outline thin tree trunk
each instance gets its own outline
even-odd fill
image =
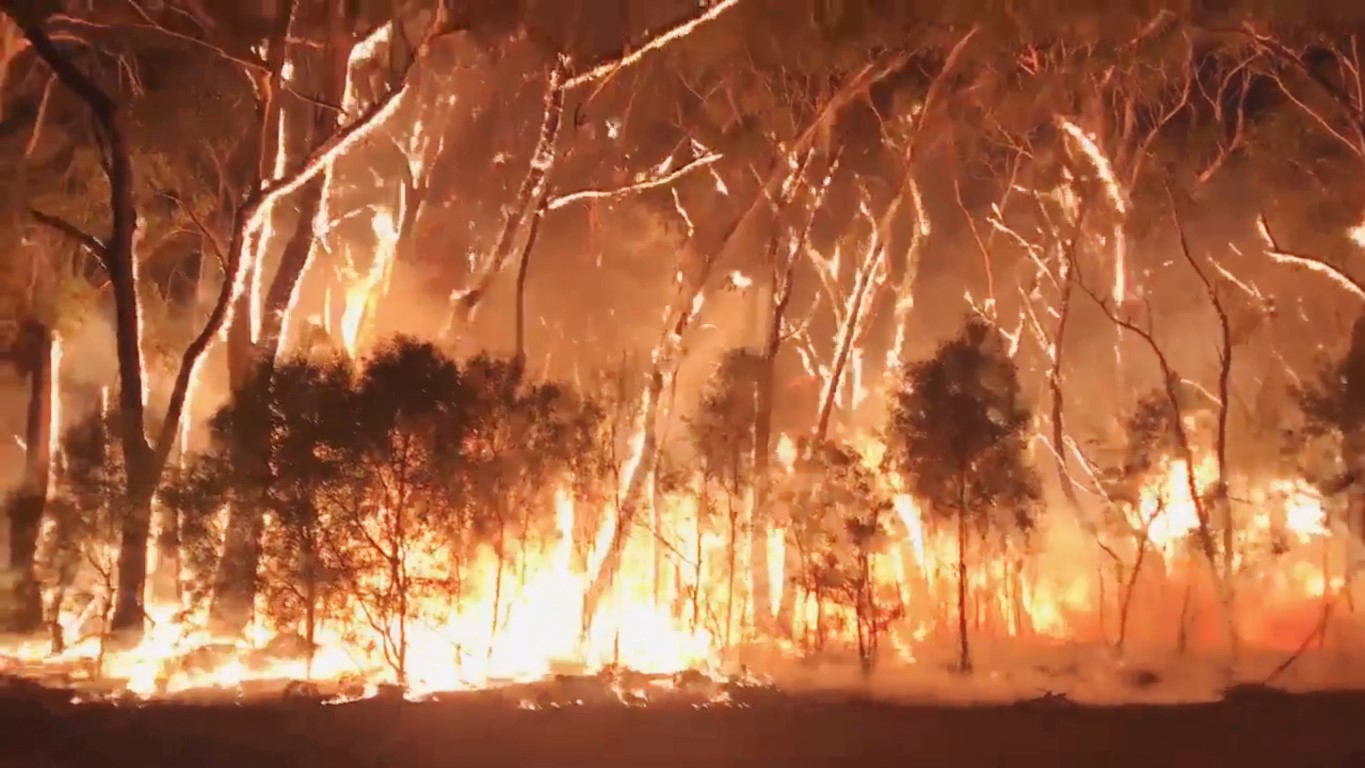
[[[315,237],[315,223],[327,185],[321,174],[299,189],[297,218],[272,279],[258,319],[249,292],[240,297],[229,332],[229,378],[233,393],[247,386],[268,387],[283,338],[286,322],[295,300],[298,285],[309,263]],[[209,619],[214,632],[229,636],[240,634],[252,617],[264,530],[263,505],[257,496],[254,488],[230,505],[223,551],[215,578]],[[258,179],[269,178],[282,159],[278,137],[288,116],[279,95],[283,84],[282,69],[288,54],[284,37],[293,18],[289,7],[281,13],[270,53],[275,82],[266,103]],[[328,7],[329,35],[322,77],[325,101],[340,104],[345,89],[351,40],[340,28],[340,9],[333,3]],[[253,481],[268,482],[269,431],[249,431],[261,439],[242,445],[234,461]],[[301,115],[306,145],[316,145],[318,138],[332,134],[333,111],[315,105]],[[263,257],[271,243],[255,243],[251,246]],[[259,333],[253,339],[252,326],[259,320]],[[258,260],[254,268],[260,270],[265,266]]]
[[[1219,371],[1217,381],[1218,406],[1214,448],[1217,472],[1217,477],[1213,493],[1213,502],[1219,513],[1218,518],[1222,525],[1222,551],[1221,576],[1218,567],[1211,564],[1223,610],[1225,627],[1231,659],[1235,662],[1240,652],[1240,643],[1235,604],[1235,527],[1229,495],[1227,440],[1233,344],[1230,321],[1223,302],[1215,285],[1193,256],[1174,195],[1168,186],[1166,190],[1182,252],[1186,260],[1203,285],[1219,322]]]
[[[546,210],[544,197],[531,219],[525,243],[523,245],[518,263],[515,287],[515,351],[514,358],[520,370],[525,370],[526,362],[526,285],[530,267],[531,257]]]
[[[1123,655],[1132,603],[1135,592],[1149,546],[1144,531],[1143,538],[1139,545],[1139,550],[1132,570],[1123,586],[1119,619],[1118,634],[1115,648],[1119,655]]]
[[[1188,623],[1190,610],[1192,603],[1193,584],[1187,583],[1183,592],[1182,604],[1180,613],[1176,647],[1177,653],[1183,655],[1188,647]]]
[[[315,657],[318,597],[318,579],[319,571],[317,563],[318,553],[316,542],[317,535],[315,530],[309,529],[304,536],[302,557],[305,570],[305,599],[304,636],[306,652],[306,678],[312,680],[313,665]]]
[[[959,500],[957,512],[957,536],[958,540],[957,565],[958,632],[959,636],[959,671],[965,674],[972,671],[968,632],[967,607],[967,568],[966,559],[967,553],[966,542],[967,536],[966,513],[966,478],[959,478]]]
[[[873,84],[904,65],[905,56],[893,56],[880,67],[870,64],[842,85],[824,105],[802,134],[788,150],[789,154],[804,158],[795,171],[779,157],[774,157],[765,174],[763,187],[746,209],[738,214],[712,243],[692,247],[703,261],[698,275],[692,283],[681,285],[673,310],[674,316],[653,356],[653,364],[642,409],[645,440],[636,475],[629,482],[609,551],[585,594],[583,621],[585,632],[599,601],[615,577],[643,487],[642,470],[652,470],[658,442],[656,424],[660,398],[673,375],[679,341],[690,327],[698,309],[696,305],[716,261],[725,253],[741,226],[759,211],[778,193],[789,200],[798,185],[795,181],[803,172],[820,129],[831,124],[846,106]]]
[[[20,486],[10,501],[10,567],[19,573],[15,596],[18,609],[11,628],[19,633],[38,630],[43,624],[43,607],[36,571],[37,541],[49,491],[52,458],[50,448],[53,429],[53,391],[55,375],[52,364],[53,336],[47,325],[34,321],[25,325],[23,356],[29,373],[29,397],[26,414],[24,471]]]
[[[854,348],[859,330],[863,325],[866,316],[867,296],[885,251],[879,231],[867,255],[859,267],[853,292],[842,327],[839,331],[835,357],[829,378],[826,383],[812,445],[813,449],[825,440],[845,368]],[[885,218],[889,219],[897,204],[893,203]]]
[[[537,142],[527,175],[524,179],[511,210],[487,263],[475,278],[472,287],[452,296],[450,315],[444,335],[448,338],[467,329],[479,304],[512,255],[517,237],[528,217],[538,216],[545,206],[550,174],[558,157],[557,146],[562,127],[565,92],[563,86],[567,73],[565,61],[559,60],[550,70],[544,102],[544,109]],[[524,265],[528,251],[524,251],[522,261]]]
[[[738,511],[736,507],[735,494],[732,489],[727,495],[727,513],[729,528],[727,562],[727,588],[725,629],[723,635],[724,641],[723,648],[728,651],[732,645],[732,632],[734,624],[736,587],[737,552],[739,541]]]

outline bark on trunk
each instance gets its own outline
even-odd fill
[[[1126,581],[1121,581],[1123,593],[1121,599],[1117,640],[1115,648],[1117,653],[1122,657],[1127,637],[1127,633],[1132,603],[1149,547],[1148,533],[1145,528],[1138,543],[1139,547],[1133,568]]]
[[[771,515],[769,507],[771,475],[772,416],[774,405],[775,361],[781,337],[780,314],[769,330],[765,351],[756,381],[753,469],[754,467],[752,511],[750,518],[750,565],[755,627],[761,634],[773,630],[774,620],[769,572],[768,538],[771,527]]]
[[[323,184],[321,179],[315,179],[301,190],[299,219],[273,279],[263,309],[259,337],[253,345],[250,335],[250,300],[245,294],[229,339],[229,376],[234,392],[241,392],[244,386],[264,386],[269,379],[280,347],[285,322],[294,299],[296,287],[307,265],[313,241],[313,220],[320,206]],[[256,578],[261,556],[261,539],[264,529],[261,505],[250,491],[230,505],[223,551],[214,580],[213,598],[210,607],[210,625],[215,634],[238,635],[250,620],[256,591]],[[270,454],[269,435],[263,431],[250,430],[249,434],[261,438],[255,441],[238,440],[234,463],[247,470],[247,477],[266,479],[270,470],[263,460]]]

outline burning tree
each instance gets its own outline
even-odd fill
[[[700,461],[701,481],[701,513],[709,512],[714,502],[714,489],[720,490],[722,513],[727,525],[726,568],[726,604],[723,633],[725,648],[730,646],[736,616],[743,616],[743,610],[736,614],[736,580],[740,563],[741,542],[748,544],[744,493],[750,483],[764,481],[755,477],[753,463],[754,426],[756,413],[756,383],[762,361],[747,349],[728,351],[717,368],[697,412],[690,421],[692,440]]]
[[[1348,351],[1338,360],[1323,366],[1315,380],[1303,383],[1294,391],[1302,416],[1302,424],[1296,429],[1286,430],[1284,447],[1300,473],[1329,498],[1343,496],[1350,515],[1359,519],[1362,476],[1365,472],[1365,392],[1365,319],[1356,319]]]
[[[1156,498],[1154,505],[1148,505],[1142,492],[1170,458],[1179,455],[1179,426],[1174,423],[1183,415],[1174,409],[1164,390],[1157,390],[1140,399],[1123,423],[1126,443],[1119,460],[1100,464],[1096,472],[1099,486],[1105,497],[1108,527],[1111,533],[1121,540],[1132,540],[1135,551],[1129,568],[1115,552],[1114,556],[1120,590],[1119,624],[1115,648],[1121,654],[1126,642],[1133,598],[1147,557],[1153,546],[1152,530],[1167,512],[1168,500],[1163,493]]]
[[[212,446],[175,473],[162,492],[163,503],[182,518],[178,530],[195,574],[196,597],[209,597],[221,555],[220,513],[226,505],[252,505],[269,523],[263,527],[262,570],[245,589],[264,597],[265,615],[277,629],[297,627],[310,661],[318,628],[324,619],[337,616],[347,586],[330,535],[336,526],[329,502],[346,476],[347,451],[355,429],[353,371],[345,361],[295,358],[283,362],[268,376],[261,372],[210,420]],[[271,447],[268,455],[241,462],[240,442]]]
[[[450,572],[431,555],[441,548],[441,537],[455,508],[451,485],[464,441],[469,434],[469,418],[458,366],[432,345],[401,338],[379,349],[365,366],[353,402],[356,430],[346,458],[350,483],[335,497],[343,541],[341,552],[359,608],[380,641],[382,653],[401,684],[406,682],[410,624],[422,618],[423,599],[442,599],[449,594]]]
[[[503,594],[509,565],[519,587],[525,585],[536,542],[552,538],[554,520],[543,513],[554,509],[554,492],[570,482],[569,472],[588,469],[589,458],[597,453],[601,411],[566,388],[552,383],[527,381],[519,359],[500,360],[482,356],[465,363],[461,370],[461,386],[466,398],[461,409],[468,421],[458,466],[463,515],[473,523],[473,532],[481,539],[490,537],[495,558],[490,639],[494,641],[503,625],[517,605]]]
[[[68,641],[78,641],[92,635],[99,638],[98,668],[105,654],[105,641],[109,633],[117,582],[117,545],[129,509],[119,487],[120,476],[125,470],[117,439],[118,421],[104,407],[73,425],[64,435],[62,456],[64,460],[52,502],[54,524],[45,563],[45,582],[51,591],[47,611],[54,649],[59,651]],[[61,626],[62,612],[74,608],[78,619],[72,627]]]
[[[777,501],[787,513],[775,521],[783,526],[790,546],[795,550],[798,568],[789,581],[802,592],[801,628],[806,648],[819,653],[825,650],[832,634],[848,628],[839,609],[851,611],[859,659],[865,672],[870,672],[876,660],[880,641],[891,623],[904,614],[898,595],[894,602],[885,597],[885,586],[875,570],[876,560],[888,549],[893,505],[877,478],[875,470],[851,447],[829,442],[807,453],[798,470],[778,486]]]
[[[1035,511],[1041,500],[1040,481],[1025,459],[1026,433],[1032,415],[1020,402],[1016,370],[997,333],[981,318],[971,317],[957,337],[941,345],[932,359],[906,365],[887,429],[892,466],[907,476],[909,486],[937,518],[956,521],[957,546],[959,669],[966,674],[972,668],[968,636],[967,602],[968,586],[968,536],[973,530],[983,536],[1007,526],[1025,532],[1032,529]]]

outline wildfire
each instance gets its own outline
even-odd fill
[[[318,628],[315,652],[280,653],[295,629],[257,621],[241,640],[225,643],[206,634],[201,617],[184,605],[150,602],[147,632],[137,646],[126,650],[90,627],[111,596],[103,593],[81,611],[69,610],[58,621],[73,643],[53,659],[45,643],[28,642],[6,653],[32,663],[98,666],[101,679],[120,681],[129,694],[146,697],[204,688],[239,688],[263,680],[350,681],[356,696],[399,678],[411,696],[534,681],[568,671],[593,672],[611,667],[664,676],[691,669],[716,670],[727,664],[725,606],[733,593],[748,604],[745,577],[730,594],[725,566],[729,541],[711,530],[690,491],[678,491],[661,502],[657,530],[636,530],[629,538],[620,573],[585,634],[580,632],[584,597],[613,536],[614,513],[577,502],[565,484],[553,492],[553,528],[497,553],[487,544],[464,567],[457,595],[421,598],[404,616],[376,617],[357,601]],[[1037,569],[1023,570],[1016,549],[975,545],[968,589],[983,626],[1009,636],[1079,637],[1104,598],[1094,576],[1078,566],[1082,553],[1072,533],[1050,533],[1037,551]],[[888,544],[870,563],[877,585],[895,598],[889,653],[910,662],[943,638],[953,625],[943,607],[956,589],[956,539],[951,526],[936,526],[894,475],[881,476],[894,511]],[[1180,580],[1181,542],[1200,525],[1184,463],[1175,459],[1161,464],[1142,488],[1134,519],[1170,578]],[[832,604],[793,579],[791,531],[775,525],[765,538],[772,619],[788,604],[797,638],[820,632],[832,644],[851,643],[857,621],[850,607]],[[1301,484],[1279,481],[1268,484],[1242,531],[1245,547],[1279,529],[1310,548],[1330,536],[1321,499]],[[1341,585],[1342,579],[1305,560],[1277,571],[1276,600],[1312,600]],[[436,579],[461,569],[440,546],[409,552],[402,567],[410,580]],[[799,453],[791,437],[783,435],[776,446],[779,465],[788,477],[798,470]],[[867,440],[861,455],[868,469],[879,468],[884,446]],[[1197,488],[1213,480],[1214,466],[1206,459],[1194,468]],[[399,665],[391,641],[402,634],[407,648]],[[500,594],[491,587],[500,575],[506,582]],[[747,567],[748,556],[740,555],[737,568]]]
[[[372,222],[377,244],[369,271],[363,276],[356,274],[354,268],[349,268],[341,322],[342,347],[354,358],[358,353],[366,323],[370,320],[379,301],[387,291],[398,241],[398,234],[392,211],[385,209],[375,210]]]

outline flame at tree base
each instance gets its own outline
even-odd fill
[[[612,537],[607,513],[579,521],[569,493],[562,488],[554,494],[553,533],[504,548],[501,567],[492,547],[484,546],[460,571],[459,590],[414,600],[405,620],[383,619],[356,597],[318,623],[311,655],[298,626],[253,625],[242,639],[225,642],[202,631],[199,612],[168,604],[151,605],[145,634],[130,649],[98,631],[102,595],[82,611],[61,616],[62,634],[73,642],[55,657],[47,640],[21,642],[0,653],[28,669],[60,669],[145,699],[208,687],[243,690],[255,681],[322,680],[365,696],[384,684],[400,684],[412,696],[535,682],[565,674],[592,674],[614,669],[667,677],[691,670],[711,673],[761,658],[853,655],[860,647],[858,606],[801,581],[792,533],[775,526],[767,536],[770,600],[776,621],[787,628],[770,637],[758,635],[747,578],[729,575],[731,535],[725,522],[699,520],[695,494],[678,491],[655,517],[658,527],[634,530],[614,585],[584,634],[582,613],[585,593]],[[1028,555],[1010,542],[972,542],[968,589],[972,641],[988,645],[1005,637],[1017,645],[1045,648],[1064,643],[1112,648],[1127,600],[1126,641],[1130,652],[1219,652],[1226,640],[1207,566],[1192,547],[1181,545],[1198,523],[1188,496],[1183,463],[1164,464],[1144,489],[1135,522],[1147,529],[1148,553],[1139,578],[1131,579],[1137,548],[1129,546],[1123,570],[1096,554],[1095,542],[1078,529],[1052,521]],[[1247,554],[1271,538],[1281,539],[1274,564],[1257,571],[1249,554],[1240,562],[1238,632],[1247,648],[1291,652],[1305,646],[1345,587],[1347,543],[1328,529],[1322,500],[1301,484],[1279,481],[1266,485],[1254,514],[1239,523],[1240,551]],[[887,610],[876,657],[885,665],[947,658],[956,629],[956,540],[925,518],[916,500],[887,480],[895,516],[893,539],[872,558],[873,599]],[[410,583],[449,582],[451,558],[435,547],[403,564]],[[1360,638],[1359,622],[1342,605],[1318,645],[1348,646]],[[747,568],[747,550],[734,558],[737,572]],[[733,539],[747,548],[747,531]]]

